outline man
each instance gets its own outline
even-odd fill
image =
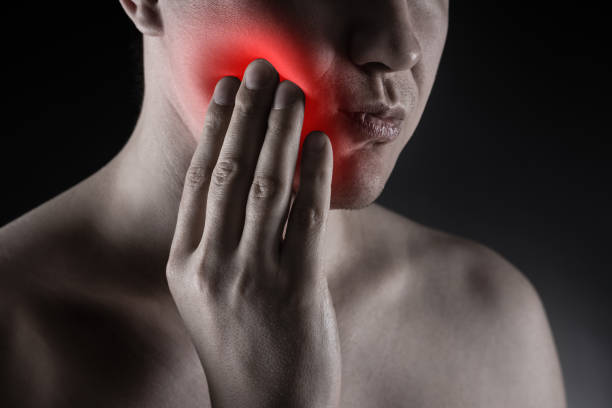
[[[373,204],[417,125],[434,81],[447,33],[449,1],[405,1],[121,0],[122,6],[144,37],[145,93],[141,115],[128,143],[110,163],[86,180],[0,229],[0,268],[2,276],[3,406],[189,406],[488,407],[565,407],[560,366],[544,310],[534,288],[507,260],[480,244],[429,228]],[[240,75],[249,61],[243,81],[228,75]],[[319,154],[311,149],[320,140]]]

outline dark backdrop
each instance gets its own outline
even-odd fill
[[[419,128],[404,150],[379,202],[417,221],[482,242],[502,254],[527,275],[540,293],[549,316],[562,362],[570,407],[605,408],[612,406],[612,373],[611,264],[608,248],[612,229],[609,158],[612,153],[607,113],[610,107],[610,64],[604,61],[610,49],[603,9],[554,1],[526,2],[451,1],[451,21],[447,45],[434,90]],[[139,74],[136,46],[137,35],[116,1],[98,2],[26,2],[3,7],[2,44],[4,71],[0,176],[2,181],[0,225],[10,221],[92,174],[118,152],[134,126],[140,103],[140,91],[134,83]]]

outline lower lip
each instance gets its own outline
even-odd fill
[[[342,112],[347,119],[351,126],[357,130],[359,135],[359,140],[364,142],[367,144],[372,144],[376,145],[389,143],[398,138],[401,130],[401,121],[399,120],[383,119],[369,114],[365,114]]]

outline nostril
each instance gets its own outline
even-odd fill
[[[413,68],[419,61],[421,57],[421,45],[410,19],[406,10],[388,10],[388,14],[378,11],[380,20],[373,21],[352,25],[348,49],[350,58],[354,64],[369,70],[375,70],[383,72],[408,70]],[[382,24],[382,17],[386,18]]]
[[[385,73],[390,72],[392,71],[390,67],[389,67],[383,63],[379,62],[369,62],[361,65],[361,68],[368,74]]]
[[[402,33],[403,37],[399,40],[397,35],[392,35],[387,33],[387,35],[377,35],[359,39],[360,35],[356,35],[352,42],[350,50],[351,60],[357,65],[367,70],[384,72],[397,71],[412,69],[418,62],[421,56],[421,52],[420,45],[413,35]]]

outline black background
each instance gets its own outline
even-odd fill
[[[451,1],[450,31],[436,84],[419,128],[401,155],[394,172],[378,202],[421,223],[479,241],[499,252],[526,274],[541,295],[552,326],[562,362],[570,407],[607,408],[612,405],[612,300],[612,263],[608,254],[612,228],[609,159],[611,151],[609,118],[610,76],[608,26],[603,9],[554,1],[527,2]],[[43,2],[3,7],[2,43],[3,65],[3,132],[0,145],[0,175],[2,182],[0,225],[7,223],[95,172],[123,147],[134,125],[140,105],[137,33],[123,13],[118,1],[100,2]]]

